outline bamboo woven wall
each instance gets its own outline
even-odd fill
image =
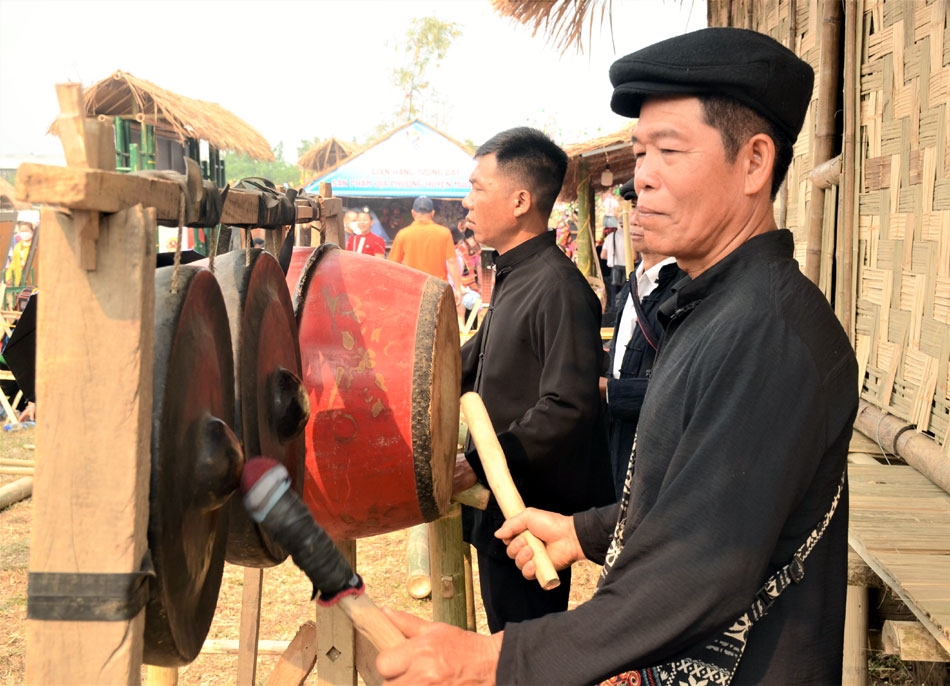
[[[947,0],[879,0],[863,2],[860,32],[860,99],[857,250],[857,274],[855,346],[867,372],[863,398],[935,436],[950,455],[947,436],[950,407],[950,193],[950,38]]]
[[[857,197],[853,236],[854,274],[833,273],[839,284],[851,283],[854,325],[850,331],[864,377],[861,397],[929,434],[950,454],[948,427],[950,423],[950,113],[950,0],[858,0],[856,24],[842,27],[855,33],[858,56],[858,83],[843,85],[857,94],[854,188],[826,193],[824,224],[826,243],[830,244],[841,215],[832,203]],[[819,70],[818,35],[823,4],[818,0],[709,0],[708,17],[710,26],[736,26],[754,29],[778,39]],[[807,208],[811,195],[816,103],[814,99],[796,147],[787,183],[784,222],[796,235],[796,258],[804,265]],[[823,250],[821,287],[827,295],[831,290],[832,250]],[[783,214],[781,196],[776,214]]]

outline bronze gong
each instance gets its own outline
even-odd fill
[[[212,622],[223,573],[229,516],[228,499],[237,488],[243,466],[242,448],[232,430],[234,410],[234,374],[227,312],[218,283],[209,271],[189,265],[181,267],[178,292],[171,292],[173,266],[156,270],[155,350],[148,537],[149,549],[156,574],[146,609],[144,663],[165,666],[185,665],[197,657]]]
[[[277,260],[269,253],[256,249],[249,252],[233,251],[218,257],[213,266],[226,303],[234,352],[236,389],[235,431],[242,442],[246,458],[263,455],[281,462],[290,474],[292,486],[299,494],[302,490],[305,450],[303,431],[309,417],[309,399],[301,381],[301,362],[295,317],[284,275]],[[249,567],[270,567],[284,560],[288,554],[267,536],[248,516],[240,500],[236,498],[231,503],[230,524],[226,556],[227,562]]]

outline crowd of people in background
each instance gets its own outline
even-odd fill
[[[399,255],[397,261],[447,280],[459,297],[459,315],[464,323],[475,310],[488,304],[493,280],[492,248],[480,246],[471,229],[466,228],[464,208],[453,200],[436,200],[424,197],[433,206],[431,222],[449,231],[454,245],[459,272],[459,284],[448,270],[443,276],[440,269],[422,268],[412,259]],[[600,274],[606,293],[604,326],[614,324],[617,308],[615,302],[626,279],[626,263],[624,255],[623,213],[619,187],[606,189],[597,196],[594,215],[594,252],[600,263]],[[403,201],[390,200],[386,203],[346,208],[343,221],[346,234],[346,250],[389,259],[398,235],[415,222],[415,212],[402,207]],[[578,212],[575,203],[558,203],[552,212],[548,228],[554,232],[556,245],[573,261],[577,262]],[[471,329],[477,328],[477,320],[473,318]]]
[[[20,212],[11,235],[4,234],[10,238],[3,273],[4,284],[2,303],[6,324],[0,348],[0,368],[10,369],[4,356],[13,331],[36,290],[35,267],[33,260],[35,256],[36,236],[39,228],[38,213],[34,211]],[[36,414],[34,398],[16,394],[20,389],[16,380],[7,380],[0,384],[0,390],[13,403],[18,396],[20,400],[13,408],[16,417],[7,417],[4,411],[0,410],[3,428],[7,431],[34,425]]]

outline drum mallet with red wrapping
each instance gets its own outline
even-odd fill
[[[379,650],[397,646],[407,640],[365,592],[363,581],[352,569],[323,528],[315,521],[308,508],[292,488],[288,472],[280,462],[268,457],[255,457],[245,463],[240,484],[244,504],[251,518],[277,543],[288,551],[296,565],[308,576],[314,587],[312,599],[319,594],[318,603],[326,607],[339,606],[357,629]]]
[[[485,407],[480,397],[474,391],[461,395],[460,404],[469,428],[469,433],[477,450],[489,486],[505,518],[512,518],[525,510],[525,504],[512,479],[504,453],[498,440]],[[547,591],[559,586],[560,580],[542,542],[527,529],[521,535],[532,549],[536,568],[536,577],[540,585]]]

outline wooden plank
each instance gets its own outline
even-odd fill
[[[127,573],[139,570],[146,551],[152,400],[155,212],[139,207],[103,218],[97,249],[97,271],[85,272],[76,261],[78,236],[70,218],[48,209],[42,213],[44,271],[57,277],[45,280],[37,314],[37,396],[42,398],[44,421],[37,426],[37,464],[34,487],[29,572]],[[85,622],[27,620],[26,679],[27,683],[138,683],[143,645],[144,612],[129,621]],[[97,408],[93,422],[76,407]],[[108,402],[101,401],[104,384],[108,384]]]
[[[158,219],[177,220],[179,213],[179,202],[180,188],[176,182],[135,175],[82,168],[68,168],[28,163],[24,163],[17,169],[16,196],[30,202],[56,205],[70,209],[114,213],[141,204],[156,208]]]
[[[244,225],[252,224],[257,222],[260,197],[259,193],[229,189],[222,212],[221,223],[225,224]]]
[[[302,625],[286,650],[281,657],[267,681],[267,686],[298,686],[304,683],[314,667],[317,657],[317,630],[315,622],[309,621]]]
[[[50,204],[75,210],[105,213],[113,213],[141,204],[156,209],[158,221],[178,221],[180,186],[175,181],[94,169],[63,167],[25,163],[17,169],[16,196],[27,202]],[[230,189],[226,198],[221,219],[222,224],[253,225],[257,223],[260,192]],[[311,206],[301,202],[297,207],[297,222],[310,221],[314,215]],[[337,199],[337,203],[342,209],[342,200]]]
[[[885,653],[897,655],[904,661],[933,662],[950,662],[950,656],[924,627],[917,622],[889,620],[884,622],[882,633],[882,640]]]
[[[851,464],[849,468],[850,504],[849,543],[875,573],[900,597],[943,650],[950,650],[950,496],[911,467],[899,466]]]

